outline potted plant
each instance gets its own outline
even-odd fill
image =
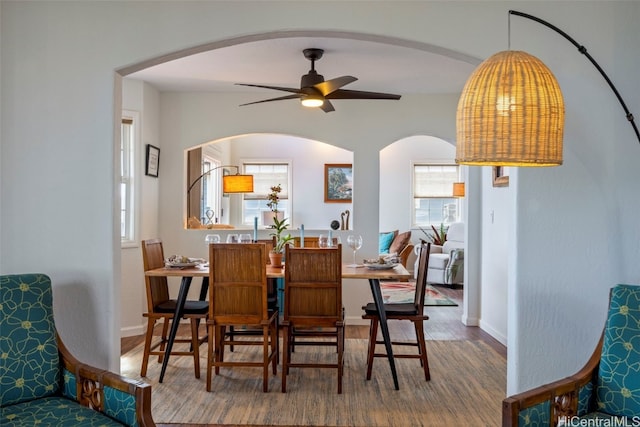
[[[424,233],[428,240],[420,239],[423,243],[431,242],[432,244],[442,246],[447,239],[447,230],[442,222],[437,230],[432,224],[431,227],[434,233],[429,233],[421,227],[418,228]]]
[[[263,212],[263,225],[267,226],[271,228],[275,228],[275,219],[283,220],[284,216],[284,212],[278,210],[279,199],[279,194],[282,190],[281,184],[270,187],[270,193],[268,193],[267,198],[268,201],[267,205],[270,209],[270,211]]]
[[[283,233],[288,227],[286,218],[280,219],[273,217],[274,224],[273,228],[274,232],[269,235],[275,236],[275,244],[269,255],[271,267],[282,267],[282,258],[284,253],[285,245],[289,244],[293,239],[290,233],[284,234]]]

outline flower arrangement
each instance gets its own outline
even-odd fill
[[[272,212],[276,213],[278,212],[279,194],[282,191],[281,184],[276,185],[278,186],[274,186],[270,187],[271,192],[267,195],[268,202],[267,205],[271,210]]]

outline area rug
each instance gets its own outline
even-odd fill
[[[415,281],[411,281],[407,282],[381,282],[381,289],[385,303],[398,303],[413,302],[415,293]],[[425,306],[457,306],[458,304],[444,295],[432,286],[427,284],[425,299]]]
[[[287,393],[281,393],[281,364],[276,377],[270,373],[269,392],[262,393],[262,368],[221,368],[220,374],[212,378],[212,392],[206,392],[206,344],[201,347],[201,379],[194,378],[192,357],[171,357],[163,383],[157,382],[161,366],[154,357],[150,361],[147,377],[141,378],[139,374],[142,352],[142,344],[122,357],[122,375],[152,384],[152,414],[156,423],[186,423],[235,425],[340,426],[499,426],[501,421],[501,401],[505,398],[506,380],[506,360],[485,343],[480,341],[427,341],[431,380],[426,382],[418,359],[395,359],[400,389],[395,391],[387,360],[375,358],[372,380],[366,381],[366,340],[346,339],[343,393],[337,394],[336,370],[292,368],[287,381]],[[334,348],[298,346],[293,356],[310,360],[336,360]],[[258,349],[242,345],[227,357],[259,357]]]

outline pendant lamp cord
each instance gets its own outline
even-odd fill
[[[507,27],[508,35],[508,43],[507,50],[511,50],[511,15],[513,11],[510,10],[508,16],[508,29]]]
[[[620,94],[605,72],[587,51],[586,47],[578,43],[565,32],[553,25],[537,17],[524,13],[512,10],[509,10],[509,15],[515,15],[530,19],[544,25],[560,34],[569,41],[577,48],[579,52],[586,56],[589,60],[596,68],[607,82],[622,106],[625,112],[627,120],[629,121],[634,130],[639,142],[640,142],[640,133],[636,124],[632,113],[628,109]],[[510,18],[508,26],[509,30],[509,50],[510,48]]]

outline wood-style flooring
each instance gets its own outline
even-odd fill
[[[442,293],[458,303],[458,307],[450,306],[434,306],[424,307],[429,319],[425,324],[425,336],[427,340],[471,340],[482,341],[488,344],[497,352],[498,356],[506,359],[506,347],[478,327],[471,327],[463,325],[461,321],[462,311],[462,288],[451,289],[447,286],[434,286]],[[409,340],[415,338],[415,330],[409,322],[393,322],[389,323],[390,334],[397,340]],[[350,325],[346,327],[345,334],[347,339],[368,339],[368,326],[358,326]],[[121,338],[121,353],[125,354],[143,342],[144,336],[140,336]],[[204,425],[186,424],[157,424],[158,427],[204,427]],[[209,427],[222,427],[217,425],[209,425]],[[235,427],[226,425],[223,427]]]

